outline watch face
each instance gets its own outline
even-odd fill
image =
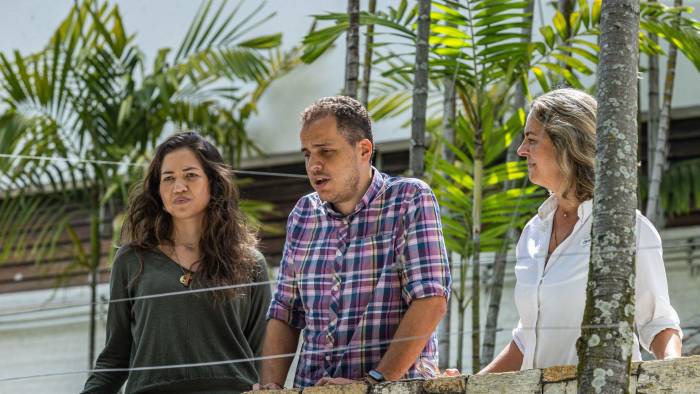
[[[376,370],[371,370],[368,372],[368,376],[374,380],[378,382],[383,382],[386,380],[385,379],[382,373]]]

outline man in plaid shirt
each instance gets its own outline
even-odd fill
[[[285,248],[280,267],[277,290],[270,307],[263,356],[295,353],[301,332],[303,340],[294,386],[301,387],[316,385],[352,383],[364,379],[371,383],[404,378],[430,378],[438,373],[437,338],[434,331],[445,313],[451,281],[437,202],[428,185],[418,179],[389,177],[372,167],[373,141],[369,115],[359,102],[349,97],[337,96],[319,100],[304,111],[300,136],[308,175],[315,192],[300,199],[289,216]],[[284,382],[293,358],[265,358],[261,364],[260,382],[255,389],[278,389]]]

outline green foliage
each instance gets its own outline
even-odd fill
[[[75,260],[84,266],[94,266],[98,260],[92,258],[71,226],[66,205],[77,198],[84,201],[83,209],[98,212],[116,199],[125,200],[129,183],[140,174],[149,154],[168,126],[197,130],[215,141],[230,164],[236,164],[244,151],[254,152],[258,149],[245,133],[246,122],[257,109],[257,103],[273,80],[283,75],[300,62],[298,50],[283,52],[279,49],[281,34],[251,36],[250,32],[273,16],[258,17],[263,5],[241,18],[239,5],[227,13],[226,3],[209,0],[202,3],[178,49],[161,48],[150,66],[123,25],[118,6],[97,0],[84,0],[75,4],[55,31],[44,49],[36,53],[0,53],[0,98],[5,109],[0,116],[0,161],[0,184],[4,194],[0,198],[0,260],[28,247],[34,248],[38,262],[51,251],[57,236],[72,238]],[[271,209],[269,205],[246,201],[241,207],[251,215],[259,215]],[[40,223],[52,232],[35,238],[31,223]],[[55,160],[38,160],[21,156],[51,157]],[[131,164],[115,165],[104,162],[122,162]],[[50,214],[41,210],[51,205]],[[16,209],[23,213],[11,215]]]
[[[662,204],[668,215],[677,215],[685,213],[693,209],[700,209],[700,159],[691,159],[675,163],[665,172],[660,191]]]

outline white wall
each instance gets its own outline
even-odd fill
[[[82,371],[89,369],[88,354],[89,312],[90,292],[88,287],[73,287],[56,290],[45,290],[5,294],[0,295],[0,345],[3,355],[0,359],[0,393],[75,393],[81,390],[87,376],[85,373],[71,374],[6,381],[1,379],[27,376]],[[106,305],[100,305],[96,344],[98,353],[104,344]],[[99,286],[98,297],[108,297],[108,284]],[[9,315],[11,312],[43,310],[32,313]],[[73,305],[80,306],[61,309],[52,309]]]

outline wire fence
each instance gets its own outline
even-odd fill
[[[211,361],[196,363],[184,363],[161,365],[121,368],[102,368],[58,371],[34,374],[0,377],[0,382],[4,382],[70,375],[79,375],[97,373],[128,373],[142,371],[174,369],[179,368],[194,368],[245,363],[282,358],[292,358],[296,356],[325,354],[330,353],[339,353],[362,349],[384,348],[393,343],[400,343],[423,339],[427,340],[435,334],[412,336],[373,341],[366,343],[303,351],[273,355]],[[541,331],[552,330],[563,330],[609,328],[618,328],[619,324],[606,324],[602,325],[562,326],[538,327],[524,327],[523,330],[537,330]],[[442,340],[460,335],[465,336],[484,330],[464,330],[438,334],[438,340]],[[681,329],[698,329],[700,326],[681,326]],[[499,326],[498,331],[507,330]]]
[[[110,300],[102,300],[94,302],[47,306],[40,306],[22,310],[0,311],[0,319],[19,315],[75,308],[82,308],[94,305],[107,305],[113,303],[130,302],[168,297],[183,296],[204,293],[261,286],[266,285],[271,286],[287,282],[292,283],[317,282],[325,279],[332,280],[337,277],[351,276],[372,275],[379,272],[389,273],[400,268],[405,268],[403,263],[395,263],[375,268],[355,271],[341,272],[333,272],[318,274],[305,274],[297,277],[285,279],[273,279],[265,281],[254,281],[238,284],[204,287],[191,289],[183,287],[183,291],[178,291],[153,294]],[[558,257],[573,257],[588,256],[588,252],[559,253]],[[463,266],[472,266],[468,263],[454,262],[451,266],[455,272]],[[511,264],[516,263],[517,259],[513,256],[506,257],[506,263]],[[492,263],[496,257],[481,259],[480,264]],[[659,246],[638,248],[638,250],[648,250],[659,249]],[[535,255],[535,259],[544,259],[547,255]],[[609,249],[605,253],[615,253],[615,249]],[[700,246],[700,242],[694,245]]]
[[[28,309],[0,312],[0,320],[21,315],[75,308],[84,308],[94,305],[108,305],[113,303],[145,301],[166,297],[174,297],[255,286],[271,286],[286,281],[295,282],[331,280],[339,276],[354,275],[370,275],[380,271],[391,272],[404,265],[397,263],[368,270],[309,275],[286,279],[253,282],[223,286],[206,287],[117,299],[103,300],[92,303],[76,303],[64,305],[35,307]],[[260,361],[268,359],[294,357],[298,352],[287,354],[214,361],[202,363],[190,363],[123,368],[95,369],[60,371],[17,376],[0,377],[0,382],[5,382],[59,376],[95,373],[118,373],[179,368],[192,368]],[[0,158],[12,159],[82,163],[102,165],[131,166],[146,167],[146,164],[73,158],[50,157],[7,154],[0,154]],[[330,349],[309,350],[298,354],[336,353],[363,348],[383,347],[392,343],[422,339],[426,339],[431,335],[398,338],[359,345],[342,346]],[[235,174],[306,179],[307,175],[285,173],[232,169]],[[618,325],[596,325],[583,327],[577,326],[527,327],[523,330],[575,330],[585,328],[614,328]],[[465,330],[439,333],[438,340],[443,341],[461,335],[468,335],[484,330]],[[694,248],[700,246],[700,242],[663,248],[664,250]],[[573,257],[590,254],[589,252],[560,253],[559,257]],[[685,325],[682,329],[691,331],[700,330],[699,325]],[[452,264],[452,269],[458,269],[463,266],[471,266],[471,263],[457,263]],[[479,264],[491,264],[496,257],[492,257],[480,260]],[[508,256],[505,262],[511,264],[518,261],[514,256]],[[648,249],[659,249],[661,246],[639,247],[638,251]],[[510,330],[514,327],[497,327],[496,332]],[[609,250],[605,253],[616,253],[616,250]],[[534,257],[544,259],[545,255]]]

